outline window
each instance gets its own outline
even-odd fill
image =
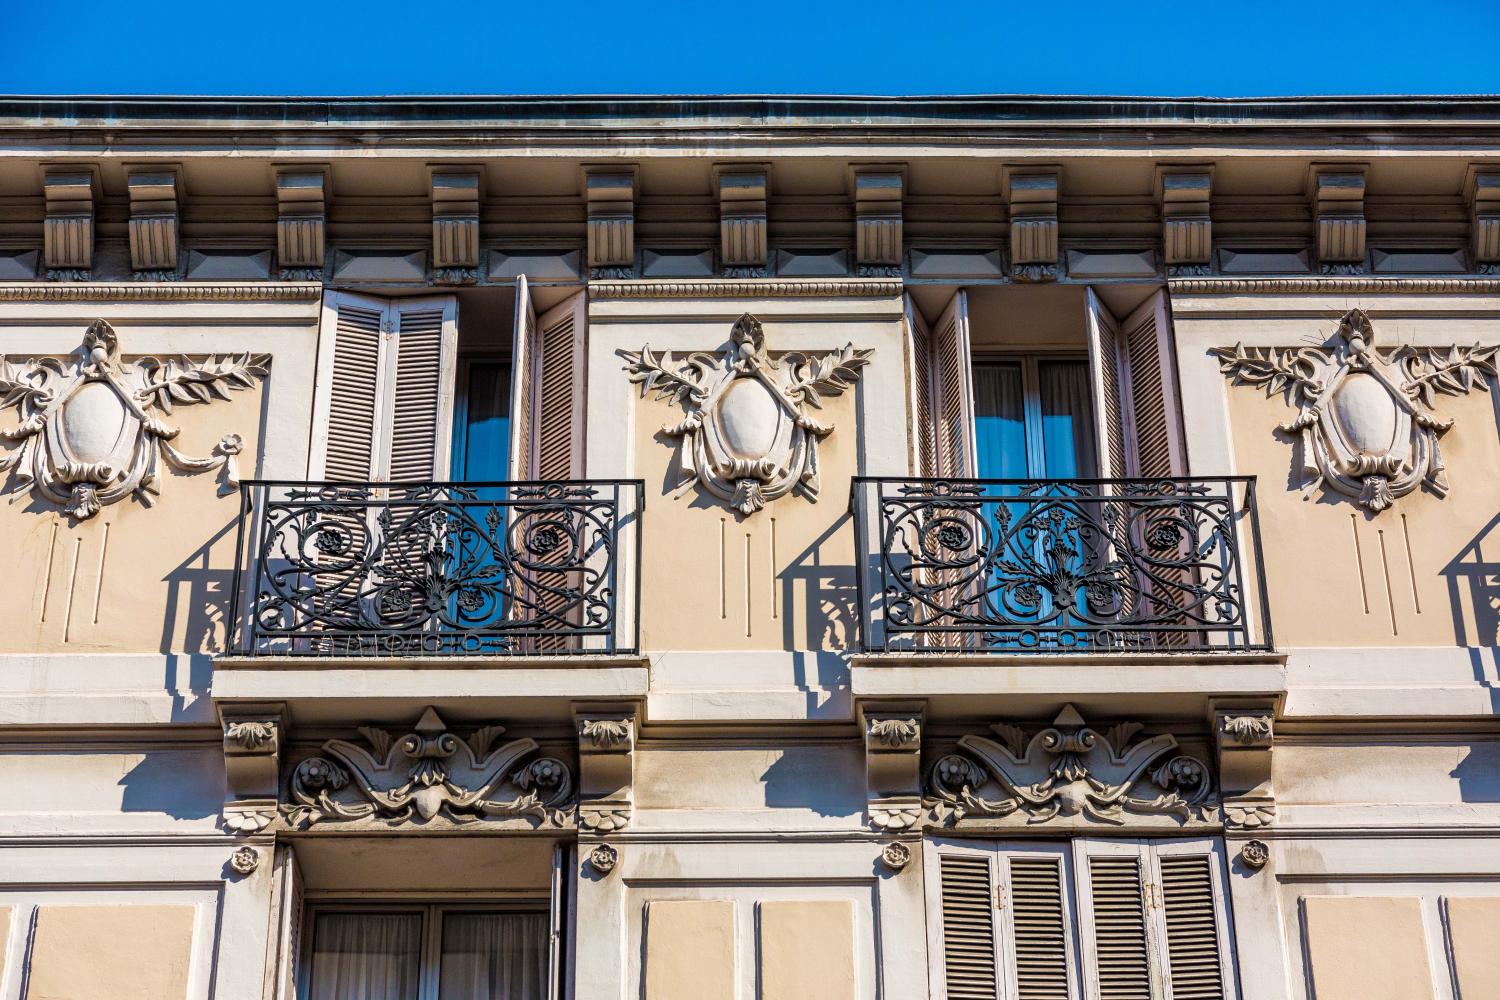
[[[545,1000],[549,995],[549,915],[541,911],[435,906],[356,909],[318,906],[311,914],[312,934],[301,995],[305,1000]]]
[[[1025,478],[1088,479],[1098,476],[1088,363],[1084,360],[1022,356],[1006,359],[982,356],[975,359],[973,370],[977,471],[979,478]]]
[[[1238,995],[1233,961],[1222,845],[1214,839],[1102,840],[1081,838],[1069,844],[937,841],[928,853],[928,884],[936,889],[932,943],[934,994],[957,1000],[1234,1000]]]
[[[500,481],[508,479],[511,430],[510,390],[511,377],[510,364],[500,361],[475,358],[460,358],[454,421],[452,475],[455,480],[471,482]]]

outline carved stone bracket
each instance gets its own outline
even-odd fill
[[[97,319],[84,333],[80,357],[66,361],[47,357],[14,364],[0,353],[0,408],[14,404],[23,421],[14,428],[0,428],[0,439],[22,442],[17,450],[0,456],[0,471],[14,469],[16,478],[40,497],[63,506],[68,513],[81,520],[132,494],[149,507],[157,493],[162,461],[179,471],[193,473],[224,468],[228,486],[238,486],[237,458],[244,446],[239,434],[224,435],[209,457],[195,458],[177,451],[171,443],[179,431],[161,419],[178,406],[230,398],[229,391],[250,388],[267,374],[269,356],[248,354],[203,360],[146,358],[129,365],[122,361],[118,336],[108,323]]]
[[[482,174],[479,167],[445,167],[432,170],[431,189],[433,220],[433,259],[434,279],[441,284],[476,284],[479,279],[479,204]]]
[[[1056,280],[1058,276],[1058,224],[1059,170],[1055,167],[1040,168],[1014,168],[1007,171],[1004,182],[1005,194],[1010,216],[1009,229],[1012,278],[1018,281],[1038,282]]]
[[[50,280],[68,280],[87,281],[91,275],[94,240],[94,216],[95,194],[98,187],[97,167],[49,167],[44,170],[44,187],[46,211],[44,230],[43,265]]]
[[[575,704],[574,713],[579,743],[579,791],[578,824],[581,829],[602,835],[619,831],[630,824],[633,807],[633,778],[639,707],[633,703]]]
[[[242,834],[255,833],[267,827],[276,818],[282,743],[286,718],[285,706],[279,704],[226,706],[221,711],[222,738],[226,779],[226,793],[221,820],[226,829]]]
[[[769,165],[724,165],[716,170],[720,210],[721,236],[720,260],[724,278],[765,278],[768,273],[768,211]]]
[[[587,206],[587,255],[590,278],[606,280],[634,277],[635,252],[634,237],[634,206],[635,172],[633,168],[605,167],[590,167],[585,169],[584,183]]]
[[[1471,167],[1466,178],[1465,193],[1471,215],[1471,245],[1475,267],[1480,273],[1491,274],[1500,273],[1500,167]]]
[[[1305,496],[1321,486],[1355,499],[1375,514],[1422,485],[1441,498],[1449,488],[1438,440],[1453,424],[1434,410],[1437,394],[1462,395],[1476,387],[1484,391],[1497,372],[1498,345],[1444,348],[1401,346],[1391,351],[1377,350],[1375,329],[1366,313],[1354,308],[1344,316],[1334,337],[1325,347],[1247,348],[1240,345],[1215,350],[1223,374],[1245,384],[1264,386],[1269,395],[1285,391],[1287,401],[1298,408],[1297,416],[1279,429],[1301,437]]]
[[[981,823],[1003,827],[1049,823],[1079,827],[1126,824],[1179,827],[1208,826],[1216,819],[1214,787],[1208,763],[1183,748],[1171,733],[1137,738],[1144,727],[1137,723],[1119,723],[1106,727],[1092,728],[1071,705],[1064,707],[1050,726],[1031,733],[1011,723],[991,726],[996,739],[968,735],[959,740],[958,752],[936,760],[926,774],[927,803],[936,823],[949,825]]]
[[[1324,274],[1355,274],[1363,272],[1366,246],[1366,221],[1364,211],[1366,165],[1314,165],[1309,171],[1308,192],[1315,219],[1317,253],[1320,269]]]
[[[1211,272],[1212,242],[1210,203],[1212,172],[1211,166],[1167,166],[1158,169],[1158,198],[1161,208],[1164,257],[1170,276],[1185,276],[1207,274]]]
[[[174,166],[138,165],[125,168],[130,201],[129,240],[132,268],[138,279],[158,281],[176,280],[178,270],[178,221],[181,186],[180,169]]]
[[[358,729],[364,743],[333,739],[324,743],[317,754],[300,761],[290,774],[281,811],[290,827],[304,829],[320,824],[361,823],[397,827],[445,820],[458,824],[485,822],[558,828],[567,826],[574,799],[572,774],[564,761],[540,754],[537,742],[527,738],[501,742],[504,726],[481,725],[461,738],[429,706],[410,732],[399,737],[373,725]]]
[[[900,165],[858,166],[853,172],[856,225],[856,262],[859,277],[901,277],[904,175]]]
[[[1276,807],[1272,776],[1275,704],[1270,700],[1250,701],[1215,701],[1211,707],[1219,765],[1220,784],[1226,829],[1257,830],[1271,825],[1275,821]]]
[[[321,280],[325,265],[326,204],[330,196],[328,167],[277,167],[275,177],[278,206],[277,231],[277,260],[280,280]]]
[[[870,826],[882,831],[899,832],[915,827],[922,817],[922,800],[920,756],[925,707],[921,703],[903,704],[861,704],[860,721],[864,738],[866,774],[867,810]]]

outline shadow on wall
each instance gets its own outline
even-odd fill
[[[1500,645],[1500,514],[1496,514],[1440,571],[1447,581],[1450,602],[1453,612],[1456,643],[1462,646],[1495,648]],[[1472,607],[1473,635],[1468,632],[1464,611],[1466,606]]]
[[[761,774],[767,808],[805,809],[824,817],[848,817],[861,815],[865,808],[864,795],[863,760],[855,755],[836,754],[830,748],[789,746]]]
[[[823,550],[842,534],[852,535],[851,516],[846,511],[805,548],[789,560],[778,576],[782,597],[784,641],[787,649],[847,651],[858,641],[859,624],[856,571],[854,566],[844,562],[830,563],[825,561]],[[800,639],[796,634],[800,622],[806,632]],[[799,588],[802,596],[799,609]]]
[[[1477,741],[1460,748],[1463,757],[1449,775],[1458,781],[1461,800],[1467,803],[1500,803],[1500,743],[1492,741]]]
[[[160,647],[161,653],[182,652],[193,654],[223,652],[227,648],[229,608],[232,601],[233,567],[211,567],[212,547],[226,539],[231,539],[238,528],[237,516],[217,530],[163,578],[167,586]]]
[[[154,750],[143,753],[139,761],[117,783],[124,789],[120,811],[127,813],[160,813],[180,820],[199,820],[218,814],[225,794],[223,776],[216,756],[198,751],[174,750]]]

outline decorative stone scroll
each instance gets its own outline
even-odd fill
[[[1064,707],[1051,726],[1029,735],[1018,726],[1002,724],[991,727],[999,740],[973,736],[960,738],[959,752],[939,758],[928,770],[926,781],[927,802],[936,822],[951,825],[967,820],[1004,821],[1025,826],[1047,822],[1122,825],[1133,816],[1148,824],[1185,826],[1215,820],[1214,795],[1208,764],[1183,750],[1175,737],[1167,733],[1137,740],[1142,724],[1120,723],[1101,730],[1089,727],[1071,705]]]
[[[179,431],[158,416],[172,413],[174,406],[227,400],[231,391],[249,389],[266,376],[270,356],[245,354],[200,360],[143,358],[128,364],[122,361],[117,333],[104,320],[96,320],[84,333],[81,359],[42,358],[13,363],[0,354],[0,407],[17,406],[22,420],[18,427],[0,429],[0,438],[22,442],[18,450],[0,457],[0,471],[9,470],[36,495],[61,506],[77,519],[90,518],[103,507],[133,494],[148,507],[158,493],[161,460],[183,472],[195,473],[224,468],[228,487],[238,486],[237,456],[244,446],[239,434],[224,435],[208,458],[193,458],[178,451],[170,443]]]
[[[768,353],[761,322],[746,313],[732,327],[730,348],[719,355],[698,352],[687,356],[681,365],[670,367],[667,354],[654,355],[647,344],[640,352],[621,351],[630,381],[640,384],[643,396],[655,390],[658,399],[669,399],[686,410],[686,420],[663,427],[662,434],[682,440],[679,461],[683,477],[673,494],[678,497],[696,482],[707,492],[747,516],[796,489],[815,502],[820,488],[817,443],[835,429],[815,419],[811,411],[822,407],[823,397],[840,395],[857,381],[874,352],[846,347],[818,358],[792,352],[775,359]]]
[[[1224,822],[1227,830],[1258,830],[1274,823],[1276,815],[1272,765],[1273,757],[1275,705],[1270,701],[1232,701],[1216,701],[1211,709],[1215,727]]]
[[[924,711],[922,704],[861,705],[861,723],[864,734],[868,817],[871,826],[881,831],[898,832],[913,828],[922,817],[920,756]]]
[[[1437,438],[1452,426],[1452,420],[1442,418],[1434,409],[1437,394],[1464,395],[1473,389],[1488,390],[1488,379],[1495,377],[1499,345],[1440,348],[1403,346],[1387,351],[1376,350],[1376,331],[1365,312],[1354,308],[1343,317],[1334,338],[1324,347],[1247,348],[1240,344],[1215,350],[1223,374],[1246,384],[1264,386],[1269,394],[1284,392],[1299,414],[1279,429],[1302,438],[1303,488],[1306,499],[1320,486],[1349,497],[1376,514],[1423,485],[1441,498],[1449,488]]]
[[[325,742],[317,755],[301,760],[290,777],[280,811],[289,825],[302,830],[319,824],[370,821],[387,826],[423,825],[442,818],[457,823],[525,821],[534,826],[564,827],[574,800],[573,781],[568,766],[560,760],[538,754],[538,743],[526,738],[496,744],[504,729],[498,725],[480,726],[464,739],[452,732],[433,708],[427,708],[411,732],[398,738],[375,726],[359,729],[365,745],[336,739]]]
[[[277,813],[279,777],[285,710],[281,704],[225,706],[221,712],[226,783],[226,795],[222,815],[223,826],[232,832],[246,834],[258,832],[271,824]]]
[[[575,717],[579,740],[579,793],[578,824],[581,829],[601,834],[615,833],[629,825],[633,810],[633,775],[638,709],[634,704],[611,703],[575,705]]]

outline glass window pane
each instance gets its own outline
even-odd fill
[[[445,914],[443,922],[441,966],[439,985],[440,1000],[545,1000],[547,993],[549,918],[545,913],[454,913]]]
[[[493,362],[472,362],[467,367],[465,426],[456,429],[455,440],[460,461],[455,463],[455,478],[466,481],[494,481],[508,478],[510,431],[510,370],[508,364]]]
[[[422,917],[417,914],[318,913],[315,923],[310,990],[310,1000],[417,1000]]]
[[[974,365],[974,386],[977,460],[979,478],[1024,478],[1028,476],[1023,384],[1021,368],[1019,364],[979,362]]]
[[[1046,478],[1094,478],[1098,475],[1088,366],[1086,362],[1054,362],[1039,363],[1039,371],[1044,469]]]

